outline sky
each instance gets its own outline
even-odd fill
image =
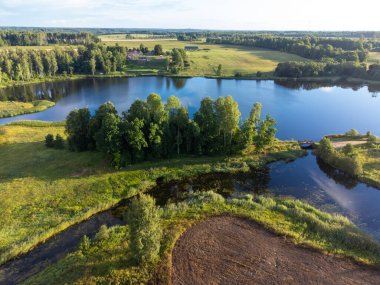
[[[179,28],[237,30],[348,30],[352,31],[367,30],[380,30],[380,0],[276,0],[151,0],[0,0],[0,26],[66,27],[93,27],[116,28]]]

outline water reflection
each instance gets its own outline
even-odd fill
[[[112,101],[119,112],[125,111],[137,99],[145,99],[152,92],[160,94],[165,102],[170,95],[178,96],[189,111],[190,117],[198,109],[201,99],[208,96],[214,99],[220,96],[232,95],[239,105],[243,120],[248,117],[252,106],[255,102],[261,102],[263,106],[263,117],[269,114],[277,120],[278,138],[283,139],[318,140],[323,136],[332,133],[343,133],[350,129],[355,128],[364,133],[370,130],[376,135],[380,135],[380,125],[376,122],[380,121],[380,100],[368,92],[368,88],[359,88],[360,86],[348,89],[343,89],[344,85],[337,87],[333,84],[302,83],[291,81],[269,81],[235,80],[195,78],[139,77],[134,78],[106,78],[51,82],[0,89],[0,100],[8,100],[31,101],[37,99],[45,99],[57,102],[56,106],[43,112],[8,118],[0,119],[0,125],[17,120],[33,120],[56,121],[64,120],[69,112],[74,109],[88,107],[92,113],[102,104],[108,101]],[[301,86],[306,86],[304,90]]]
[[[357,181],[350,177],[332,169],[320,161],[314,155],[310,154],[291,163],[278,162],[262,168],[254,169],[248,173],[236,174],[209,174],[193,179],[189,179],[176,183],[162,183],[150,192],[161,206],[169,201],[181,201],[188,192],[213,190],[227,198],[241,197],[246,194],[261,195],[273,195],[279,197],[293,197],[307,202],[322,210],[332,213],[338,213],[348,217],[361,228],[380,240],[380,196],[380,191]]]
[[[339,87],[345,89],[350,89],[356,91],[366,86],[368,87],[368,92],[372,93],[376,93],[380,92],[380,84],[365,84],[357,82],[349,82],[343,79],[341,80],[326,80],[315,82],[317,81],[310,81],[302,79],[297,80],[281,79],[276,79],[275,82],[277,84],[290,89],[294,89],[299,90],[299,89],[308,90],[312,90],[322,88],[335,87]]]

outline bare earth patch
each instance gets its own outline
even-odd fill
[[[264,284],[340,284],[345,285],[356,284],[380,284],[380,268],[373,268],[355,263],[349,260],[323,254],[307,248],[297,246],[270,232],[253,222],[242,218],[224,216],[209,219],[194,226],[187,231],[183,235],[177,242],[173,251],[173,260],[172,279],[173,285],[184,284]]]
[[[368,143],[366,142],[368,141],[358,140],[353,140],[351,141],[332,141],[333,146],[336,148],[341,148],[347,145],[347,144],[356,145],[360,145]]]

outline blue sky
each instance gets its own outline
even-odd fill
[[[186,1],[172,0],[35,0],[0,0],[0,26],[39,26],[62,27],[99,27],[152,28],[191,28],[214,29],[277,30],[380,30],[380,18],[378,14],[380,10],[380,0],[363,0],[359,1],[347,0],[286,0],[190,0]]]

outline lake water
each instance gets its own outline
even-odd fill
[[[0,124],[21,120],[62,121],[72,109],[86,107],[93,111],[106,101],[112,101],[119,111],[125,111],[137,99],[145,99],[152,92],[160,94],[164,101],[171,95],[175,95],[179,97],[184,105],[188,107],[190,114],[194,113],[203,97],[209,96],[215,99],[219,96],[232,95],[239,104],[243,119],[247,117],[253,104],[260,101],[263,105],[263,115],[269,114],[277,120],[278,138],[283,139],[318,140],[326,134],[339,133],[355,128],[364,133],[369,130],[380,136],[380,98],[376,97],[377,88],[356,86],[350,88],[346,86],[340,87],[329,84],[295,84],[291,82],[285,82],[242,80],[223,80],[200,78],[181,79],[161,77],[139,77],[135,78],[119,78],[89,79],[29,85],[4,89],[0,89],[0,99],[32,101],[36,98],[53,100],[57,102],[56,106],[43,112],[8,118],[0,119]]]

